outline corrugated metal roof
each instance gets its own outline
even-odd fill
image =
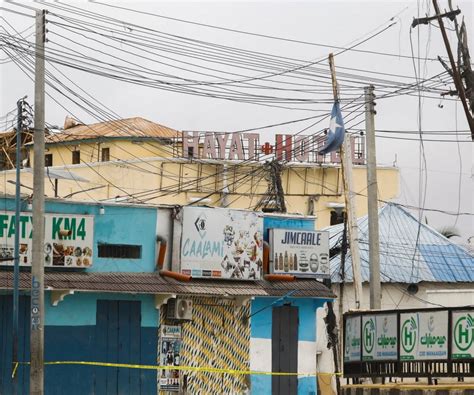
[[[454,243],[429,226],[420,222],[405,209],[396,204],[390,203],[382,207],[379,212],[380,263],[381,277],[382,282],[416,283],[421,281],[436,282],[467,282],[474,281],[474,256],[462,247]],[[368,217],[364,216],[358,219],[362,280],[369,282]],[[339,224],[325,229],[330,231],[330,248],[340,245],[342,239],[343,225]],[[340,267],[340,253],[331,259],[331,270],[333,282],[341,282]],[[350,251],[347,252],[345,267],[345,281],[352,281],[352,264]]]
[[[52,144],[53,143],[65,142],[89,139],[106,138],[144,138],[148,137],[155,138],[176,138],[181,136],[181,132],[139,117],[115,120],[85,125],[81,124],[64,130],[59,133],[51,133],[46,136],[46,143]]]
[[[220,280],[193,280],[189,283],[179,282],[173,279],[165,278],[156,273],[98,273],[76,272],[45,272],[45,289],[68,290],[125,293],[150,294],[171,293],[181,295],[239,296],[282,296],[291,291],[295,291],[291,296],[298,297],[305,297],[332,298],[336,297],[331,290],[318,281],[309,279],[301,279],[291,282],[269,282],[265,281],[249,282],[243,282]],[[4,271],[0,275],[0,289],[12,289],[13,283],[13,273]],[[20,275],[20,289],[25,290],[30,289],[31,274],[23,271]]]

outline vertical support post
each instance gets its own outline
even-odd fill
[[[366,132],[367,154],[367,175],[368,197],[368,220],[369,242],[369,257],[370,279],[370,309],[381,309],[381,292],[380,269],[379,236],[378,197],[378,192],[376,166],[376,151],[375,134],[374,117],[375,113],[374,108],[374,101],[373,86],[365,87],[365,114]]]
[[[13,342],[12,355],[12,368],[15,369],[15,365],[18,361],[19,335],[19,266],[20,260],[19,247],[20,233],[19,229],[20,225],[20,211],[21,207],[20,184],[21,150],[21,143],[23,123],[22,117],[23,115],[23,99],[20,99],[17,103],[17,117],[16,140],[16,176],[15,199],[15,224],[14,247],[14,272],[13,295],[13,329],[12,338]],[[13,386],[14,394],[18,393],[17,385],[18,385],[17,375],[13,375]]]
[[[360,263],[360,254],[358,240],[358,229],[355,208],[355,193],[353,184],[351,144],[349,138],[344,138],[344,141],[340,148],[341,165],[342,169],[347,218],[348,224],[351,256],[352,262],[353,282],[354,286],[355,308],[359,310],[362,306],[363,293]],[[329,61],[331,72],[334,100],[338,102],[338,89],[333,54],[329,54]]]
[[[45,99],[45,35],[46,31],[45,10],[36,10],[36,17],[35,75],[34,143],[34,156],[33,183],[34,187],[33,206],[33,238],[31,280],[31,321],[30,344],[31,363],[30,368],[30,394],[39,395],[44,393],[44,272],[44,163]]]

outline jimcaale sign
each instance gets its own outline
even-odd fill
[[[329,233],[326,231],[318,231],[287,229],[275,229],[269,229],[269,238],[271,251],[270,258],[270,266],[272,273],[279,274],[292,274],[298,276],[308,276],[325,278],[330,276],[329,259]]]
[[[236,132],[232,133],[214,132],[191,132],[193,133],[183,132],[182,136],[183,156],[187,158],[229,160],[244,160],[257,161],[263,156],[273,155],[278,160],[284,160],[288,162],[339,163],[340,159],[337,152],[332,152],[326,155],[319,155],[317,151],[324,147],[326,137],[322,135],[315,136],[280,134],[275,135],[275,140],[273,144],[269,142],[260,143],[260,135],[256,133],[246,133]],[[353,164],[365,164],[365,144],[363,136],[351,136],[352,160]]]

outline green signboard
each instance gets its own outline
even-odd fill
[[[448,358],[448,310],[444,311],[432,311],[400,313],[400,360],[444,360]]]
[[[375,315],[364,315],[362,319],[362,360],[396,360],[398,356],[397,351],[397,314],[377,314]]]
[[[348,316],[345,322],[344,355],[344,362],[361,361],[361,334],[360,330],[361,324],[361,316]]]
[[[463,311],[452,311],[452,327],[451,340],[452,342],[451,355],[453,359],[470,359],[474,358],[474,310],[469,311],[465,310]]]

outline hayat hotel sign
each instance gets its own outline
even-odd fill
[[[257,161],[270,155],[274,156],[278,160],[284,160],[288,162],[329,163],[339,163],[340,159],[336,151],[325,155],[321,155],[317,152],[324,147],[326,136],[289,135],[277,134],[273,143],[269,142],[261,143],[259,133],[246,133],[236,132],[232,133],[212,132],[191,132],[182,132],[183,156],[187,158],[229,160],[242,160]],[[365,164],[365,141],[363,136],[351,136],[352,160],[353,164]]]
[[[93,247],[93,236],[94,220],[93,216],[83,215],[53,214],[45,214],[45,230],[44,261],[45,267],[86,268],[92,265]],[[15,226],[15,212],[0,212],[0,258],[4,259],[0,264],[8,266],[14,266],[14,240],[16,231]],[[20,266],[31,266],[32,254],[33,219],[31,213],[21,213],[19,226],[20,246],[19,250],[20,258]]]
[[[329,232],[323,231],[315,231],[284,229],[275,229],[269,229],[269,239],[271,248],[270,257],[270,264],[271,272],[277,274],[292,274],[298,276],[308,276],[326,278],[330,277],[329,260]]]

